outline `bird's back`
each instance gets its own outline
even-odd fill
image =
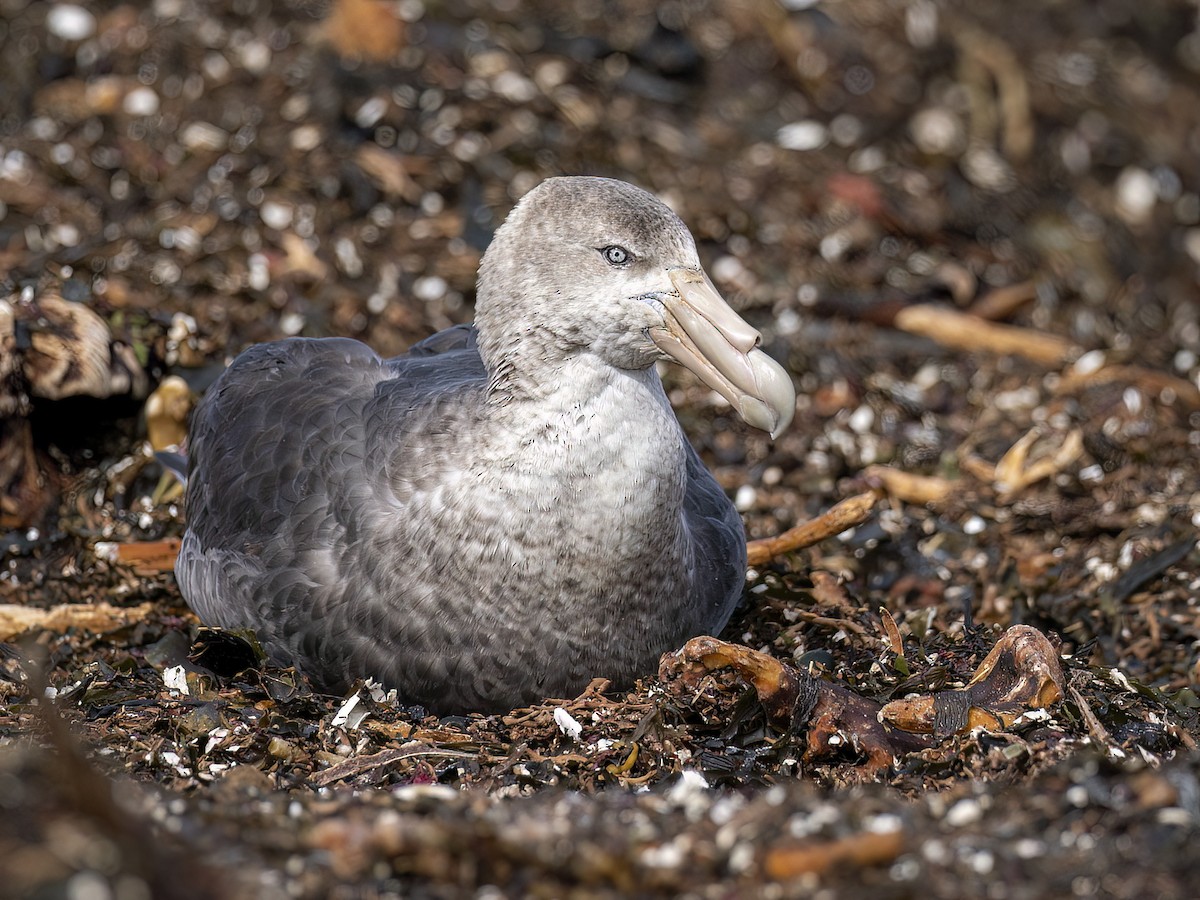
[[[369,611],[374,587],[362,560],[364,523],[392,503],[386,488],[389,446],[433,403],[480,393],[484,377],[471,329],[455,328],[438,334],[395,360],[384,360],[360,342],[346,339],[292,339],[254,346],[238,356],[208,392],[193,417],[189,434],[188,527],[175,571],[184,597],[205,623],[234,628],[254,628],[276,661],[297,664],[319,684],[339,690],[350,680],[343,641],[350,610]]]

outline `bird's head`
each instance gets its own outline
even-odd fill
[[[791,421],[795,405],[794,387],[786,371],[760,349],[761,335],[728,306],[701,267],[693,238],[685,225],[667,206],[647,192],[620,181],[588,176],[548,179],[524,197],[498,231],[481,264],[476,318],[484,361],[493,374],[529,352],[541,357],[589,352],[621,369],[644,369],[667,357],[687,367],[734,406],[747,423],[777,436]]]

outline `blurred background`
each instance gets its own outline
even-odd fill
[[[1160,779],[1150,767],[1196,742],[1200,666],[1200,5],[1162,0],[824,0],[423,0],[0,2],[0,642],[31,634],[47,651],[59,706],[115,769],[164,787],[172,812],[143,804],[188,849],[254,882],[245,895],[330,896],[333,884],[378,876],[378,896],[413,874],[480,891],[530,870],[556,896],[606,878],[627,895],[632,872],[650,873],[665,894],[799,874],[752,862],[771,840],[796,841],[819,825],[790,809],[817,809],[833,846],[892,818],[934,849],[855,861],[841,876],[884,895],[1192,896],[1199,811],[1195,757]],[[765,730],[752,701],[704,717],[649,678],[625,696],[586,699],[586,742],[568,742],[545,708],[528,715],[433,723],[384,703],[355,738],[333,723],[338,701],[302,693],[274,668],[211,681],[203,700],[164,686],[167,667],[192,665],[190,618],[168,571],[186,512],[150,451],[179,444],[194,400],[247,344],[292,335],[359,337],[387,356],[449,324],[470,320],[479,256],[515,201],[545,176],[612,175],[657,192],[691,227],[715,283],[792,372],[800,392],[795,423],[777,442],[747,428],[688,373],[664,371],[681,422],[757,537],[771,536],[869,488],[879,497],[869,522],[751,575],[750,599],[724,635],[883,699],[967,679],[995,635],[970,624],[1034,623],[1070,653],[1071,698],[1021,735],[960,735],[944,756],[909,761],[889,777],[903,795],[843,791],[822,807],[813,787],[861,781],[853,754],[815,764]],[[0,841],[24,867],[24,884],[63,884],[78,868],[50,823],[91,821],[98,841],[123,833],[126,860],[156,846],[110,805],[49,800],[73,775],[33,752],[0,754],[0,806],[13,813]],[[367,842],[354,806],[342,826],[316,785],[350,753],[391,752],[412,734],[447,756],[400,756],[354,783],[395,786],[480,785],[488,794],[413,795],[401,828],[428,843]],[[788,804],[766,791],[738,825],[721,794],[709,818],[685,791],[668,820],[656,794],[604,792],[577,800],[540,787],[667,786],[685,764],[717,785],[786,784]],[[42,730],[19,651],[0,643],[0,739]],[[159,873],[177,896],[231,896],[162,855]],[[526,807],[499,799],[538,790],[528,828],[509,820]],[[590,843],[630,848],[607,856],[562,856]],[[420,822],[467,809],[444,834]],[[937,790],[963,790],[953,818]]]

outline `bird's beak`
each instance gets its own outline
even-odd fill
[[[668,272],[675,291],[656,295],[665,308],[665,323],[649,328],[649,337],[662,351],[697,375],[702,381],[729,401],[747,423],[777,437],[791,421],[795,408],[795,390],[789,375],[781,366],[759,349],[762,336],[730,308],[702,270],[677,268]]]

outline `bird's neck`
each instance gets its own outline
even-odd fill
[[[568,372],[575,376],[583,375],[592,383],[602,372],[587,365],[587,354],[579,346],[572,346],[569,337],[558,334],[543,323],[526,319],[511,320],[502,331],[493,327],[487,317],[477,316],[476,325],[479,336],[479,350],[488,374],[488,399],[491,404],[504,405],[514,402],[536,402],[567,398]]]
[[[569,447],[573,453],[588,453],[592,444],[613,458],[635,452],[628,444],[614,444],[615,440],[635,441],[640,447],[656,446],[673,458],[663,460],[664,467],[676,464],[682,456],[683,437],[654,367],[633,371],[615,367],[591,352],[583,351],[571,355],[536,359],[536,365],[522,365],[531,360],[519,358],[511,366],[492,371],[486,399],[500,430],[521,434],[523,440],[535,442],[547,448],[555,446]]]

